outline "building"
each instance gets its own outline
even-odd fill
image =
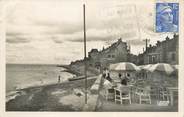
[[[89,61],[89,66],[90,66],[94,67],[98,69],[106,67],[108,67],[110,63],[122,62],[126,62],[129,61],[129,55],[131,55],[130,52],[129,47],[128,47],[126,42],[123,42],[121,38],[119,39],[118,40],[118,41],[114,43],[110,46],[104,49],[104,48],[100,51],[99,51],[96,49],[92,49],[88,54],[89,59],[90,63]],[[131,58],[134,57],[133,55]]]
[[[158,41],[157,42],[155,46],[153,46],[150,44],[143,53],[138,55],[138,59],[137,61],[139,65],[144,64],[148,64],[163,63],[178,64],[178,38],[179,36],[175,34],[174,35],[172,39],[171,39],[168,37],[163,41],[162,42]]]

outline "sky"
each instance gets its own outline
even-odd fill
[[[131,47],[131,53],[136,54],[142,53],[143,49],[145,45],[144,39],[150,39],[150,44],[154,44],[158,40],[164,40],[167,35],[172,39],[173,34],[169,33],[155,33],[154,29],[155,15],[155,4],[151,1],[148,3],[145,1],[137,3],[127,2],[124,0],[113,0],[115,1],[107,0],[101,0],[99,3],[99,0],[88,1],[84,0],[7,0],[6,5],[6,59],[7,63],[38,64],[68,64],[72,61],[78,60],[84,58],[83,47],[83,4],[86,3],[86,17],[87,51],[88,53],[92,48],[96,48],[101,51],[103,47],[107,47],[121,37],[123,41],[128,43]]]

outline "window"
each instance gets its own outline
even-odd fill
[[[106,56],[109,58],[112,56],[110,55]]]
[[[156,62],[160,62],[160,54],[157,55],[157,59],[158,61]]]
[[[172,56],[172,60],[175,60],[175,53],[173,53]]]
[[[112,55],[112,58],[115,58],[115,55]]]
[[[156,62],[155,57],[156,56],[152,56],[152,63],[155,63]]]

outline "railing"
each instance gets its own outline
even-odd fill
[[[102,77],[103,76],[99,75],[95,82],[92,86],[90,90],[92,94],[98,94],[99,92],[102,81]]]
[[[97,76],[97,78],[95,82],[92,86],[90,90],[90,93],[92,94],[90,94],[86,105],[84,106],[83,111],[95,111],[98,107],[100,105],[99,92],[102,85],[102,75],[98,75],[100,76]]]

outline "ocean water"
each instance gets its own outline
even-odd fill
[[[64,82],[68,80],[68,78],[74,77],[75,75],[64,71],[65,69],[66,68],[58,67],[55,65],[37,65],[19,64],[7,64],[6,67],[6,100],[8,101],[14,98],[18,95],[21,94],[15,90],[19,89],[23,89],[24,88],[38,86],[50,84],[54,84],[58,82],[58,77],[60,74],[61,78],[61,82]]]

